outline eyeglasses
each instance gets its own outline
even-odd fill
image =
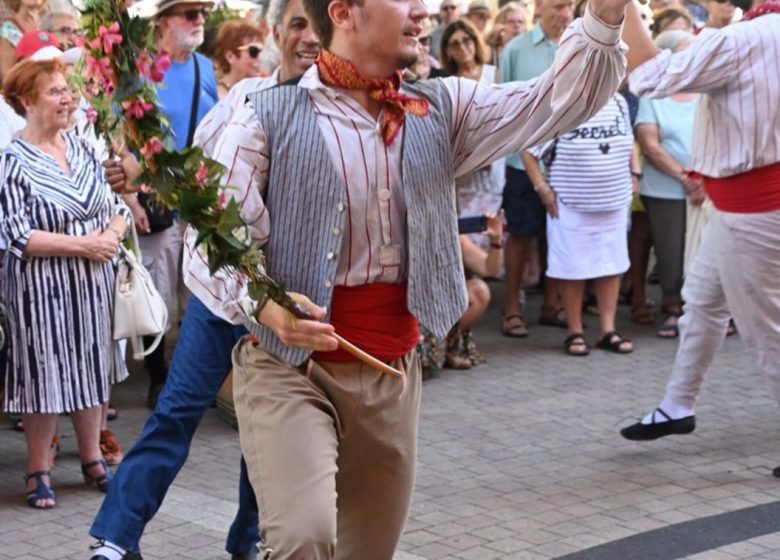
[[[432,40],[431,36],[427,36],[423,37],[418,37],[418,42],[423,46],[430,46]]]
[[[447,48],[454,49],[461,47],[464,48],[468,48],[474,44],[474,39],[470,37],[465,37],[460,40],[452,40],[447,43]]]
[[[246,51],[251,59],[255,59],[259,56],[262,51],[262,47],[255,45],[247,45],[238,47],[237,51]]]
[[[62,97],[66,95],[71,96],[73,90],[69,87],[64,87],[60,88],[52,88],[46,91],[46,95],[53,97]]]
[[[210,11],[205,8],[193,8],[188,10],[170,12],[170,15],[183,17],[189,22],[194,22],[198,20],[198,16],[202,16],[204,20],[208,18]]]
[[[66,26],[60,28],[51,30],[55,33],[59,33],[65,35],[74,35],[79,36],[83,35],[83,30],[78,28],[73,28]]]

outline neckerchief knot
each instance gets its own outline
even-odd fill
[[[403,80],[401,72],[397,71],[385,78],[367,78],[361,75],[351,62],[332,53],[326,49],[322,49],[317,57],[316,62],[321,80],[326,84],[343,89],[367,91],[372,98],[383,103],[383,110],[381,132],[385,145],[390,146],[403,125],[406,113],[420,117],[426,117],[429,113],[429,103],[427,99],[412,97],[399,92]]]

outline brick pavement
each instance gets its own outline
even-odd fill
[[[727,340],[715,363],[697,411],[699,426],[693,435],[639,445],[621,440],[616,430],[657,404],[677,344],[655,338],[653,330],[628,326],[626,309],[621,309],[619,326],[637,342],[632,356],[617,356],[594,350],[587,359],[564,356],[562,349],[563,330],[532,325],[531,336],[521,341],[497,335],[498,309],[492,309],[476,337],[489,362],[469,372],[443,371],[424,385],[419,468],[414,502],[397,560],[435,560],[548,559],[672,524],[780,500],[780,481],[769,476],[770,469],[780,463],[780,437],[766,427],[776,424],[778,411],[762,377],[738,337]],[[223,539],[235,509],[239,450],[236,435],[210,410],[196,436],[190,459],[172,488],[162,510],[149,527],[141,544],[146,559],[224,559]],[[0,430],[0,560],[87,559],[87,530],[102,495],[82,485],[72,427],[62,418],[63,449],[53,479],[61,506],[50,512],[37,512],[24,505],[22,480],[25,451],[22,437],[8,429]],[[137,437],[145,417],[145,375],[136,372],[133,379],[118,388],[114,399],[121,416],[112,426],[126,447]],[[780,533],[774,533],[690,556],[694,560],[780,559]],[[589,317],[588,339],[596,337],[596,320]],[[651,551],[639,550],[626,560],[642,560]],[[536,318],[533,297],[528,319]]]

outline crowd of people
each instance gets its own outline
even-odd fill
[[[411,498],[420,381],[439,369],[467,370],[486,362],[475,344],[473,329],[490,304],[502,308],[499,330],[510,340],[528,337],[527,294],[541,292],[540,325],[564,330],[562,349],[569,356],[586,357],[592,348],[630,355],[635,343],[619,332],[617,305],[631,305],[630,320],[682,345],[666,395],[656,411],[622,432],[628,439],[650,439],[694,430],[693,404],[708,362],[734,323],[754,334],[763,314],[749,315],[749,303],[730,295],[735,280],[718,266],[704,228],[733,202],[711,201],[714,179],[777,163],[770,154],[759,165],[713,161],[706,134],[694,133],[714,83],[722,86],[730,76],[674,81],[695,65],[689,46],[715,44],[744,13],[725,0],[652,0],[644,12],[627,0],[443,1],[435,15],[418,3],[275,0],[245,14],[227,11],[215,19],[212,0],[143,0],[133,8],[155,22],[156,46],[171,58],[156,93],[176,149],[196,146],[225,165],[243,216],[269,257],[268,266],[320,321],[294,320],[272,301],[255,310],[241,282],[229,275],[212,275],[195,242],[198,233],[132,186],[139,169],[133,153],[111,152],[87,123],[88,106],[69,78],[79,65],[80,14],[70,0],[0,0],[0,229],[3,249],[2,300],[7,309],[3,407],[27,438],[26,501],[34,509],[56,506],[51,474],[58,449],[57,418],[66,412],[74,424],[85,481],[107,494],[90,532],[98,541],[93,560],[136,559],[145,525],[153,517],[187,456],[194,430],[232,371],[242,453],[238,512],[225,547],[234,558],[256,558],[260,542],[266,558],[331,558],[337,540],[340,557],[355,559],[368,541],[381,558],[391,558]],[[127,378],[123,345],[111,337],[115,256],[130,227],[136,229],[143,261],[166,304],[174,340],[163,341],[144,358],[151,415],[139,439],[126,454],[109,428],[111,386]],[[339,348],[336,331],[407,375],[405,390],[390,377],[356,362]],[[361,460],[367,449],[385,468],[382,488],[374,486]],[[762,366],[774,376],[777,340],[758,343]],[[375,42],[395,30],[403,37],[397,53]],[[589,341],[582,321],[585,313],[597,314],[599,331]],[[658,307],[646,297],[651,275],[661,284]],[[289,429],[305,435],[307,459],[300,461],[301,443],[288,440]],[[503,301],[491,302],[491,285],[503,284]],[[289,495],[308,495],[307,504],[290,505]],[[377,433],[390,424],[405,426],[392,435]],[[757,282],[773,275],[767,267],[756,270]],[[354,392],[352,379],[361,378],[361,395]],[[764,139],[779,135],[769,123]],[[368,505],[363,487],[372,487]]]

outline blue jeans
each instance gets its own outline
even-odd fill
[[[232,325],[214,316],[198,298],[192,297],[183,320],[168,376],[154,411],[148,420],[140,438],[124,458],[90,530],[91,536],[109,541],[129,551],[139,552],[139,542],[146,525],[158,511],[168,489],[186,460],[193,435],[205,412],[214,400],[230,369],[232,348],[246,332],[245,328]],[[255,546],[259,539],[259,520],[256,500],[242,458],[239,491],[239,510],[228,535],[226,550],[232,554],[241,553]]]

